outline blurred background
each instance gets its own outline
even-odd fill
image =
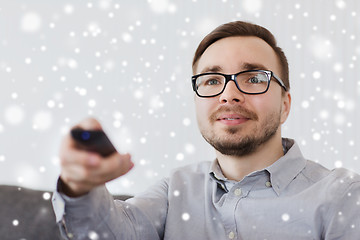
[[[236,20],[246,20],[264,26],[273,32],[288,58],[290,66],[291,91],[293,100],[290,117],[283,127],[283,135],[297,140],[306,158],[319,162],[329,168],[346,167],[360,174],[360,62],[360,2],[355,0],[304,0],[300,1],[266,0],[183,0],[150,0],[128,1],[114,0],[58,1],[22,0],[10,1],[0,0],[0,184],[9,184],[45,190],[53,190],[60,171],[58,152],[61,139],[74,124],[89,116],[97,118],[101,122],[120,152],[131,152],[136,165],[132,172],[108,184],[110,191],[116,193],[136,194],[168,175],[172,168],[204,160],[213,160],[215,155],[213,150],[202,138],[198,131],[195,117],[191,84],[191,63],[194,51],[203,37],[220,24]]]

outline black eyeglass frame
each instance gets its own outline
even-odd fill
[[[225,74],[216,72],[212,73],[211,72],[198,74],[193,76],[192,77],[192,85],[193,89],[198,96],[201,97],[205,98],[218,96],[218,95],[222,94],[225,89],[228,82],[233,81],[234,81],[236,86],[239,91],[245,94],[254,95],[262,94],[268,91],[272,77],[273,77],[284,90],[287,91],[287,88],[281,79],[273,72],[269,70],[245,70],[247,71],[242,71],[238,73],[234,74]],[[247,73],[248,72],[262,72],[266,74],[268,78],[267,88],[262,92],[256,93],[249,93],[242,90],[241,89],[238,84],[236,80],[237,76],[243,73]],[[224,77],[225,77],[225,81],[223,89],[218,93],[214,95],[207,96],[203,96],[199,94],[196,88],[196,79],[201,76],[205,76],[206,75],[220,75]]]

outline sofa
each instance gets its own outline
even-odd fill
[[[52,193],[48,191],[35,190],[16,186],[0,185],[0,240],[53,240],[62,239],[58,227],[56,223],[51,201]],[[115,199],[125,200],[131,196],[125,195],[116,195]]]

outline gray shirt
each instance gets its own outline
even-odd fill
[[[329,170],[314,162],[304,159],[297,144],[292,139],[283,139],[283,144],[286,154],[269,167],[252,173],[239,182],[228,181],[222,173],[217,161],[200,163],[176,169],[169,177],[164,179],[144,193],[125,201],[114,201],[104,186],[98,187],[86,195],[79,198],[69,198],[58,192],[54,193],[53,204],[57,220],[63,233],[75,239],[115,239],[154,240],[160,239],[175,240],[191,240],[195,239],[218,240],[226,239],[263,240],[339,239],[350,240],[360,239],[360,176],[344,169]]]

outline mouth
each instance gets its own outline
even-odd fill
[[[217,118],[217,121],[226,125],[239,125],[244,123],[251,119],[249,118],[241,115],[235,114],[225,114],[227,115],[222,115]]]
[[[245,108],[239,105],[235,105],[237,106],[221,106],[215,111],[211,114],[209,118],[212,123],[217,123],[223,126],[228,126],[239,127],[245,124],[251,120],[254,121],[258,121],[258,117],[256,113]]]

